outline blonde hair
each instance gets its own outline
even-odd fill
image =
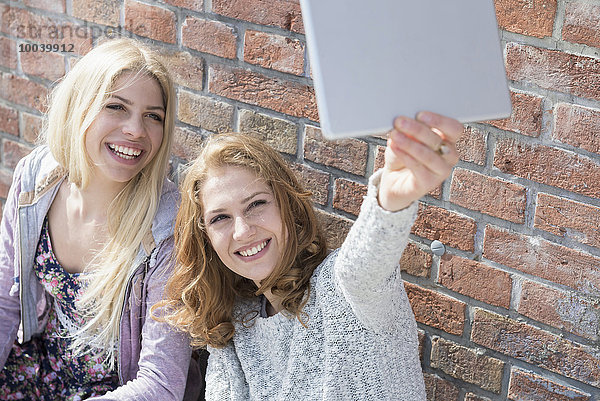
[[[235,298],[256,296],[270,289],[274,295],[281,297],[283,308],[302,322],[302,309],[308,298],[310,278],[314,270],[326,256],[327,249],[325,239],[318,225],[310,199],[311,193],[304,190],[281,156],[267,145],[252,137],[240,134],[222,134],[209,137],[198,157],[189,168],[182,186],[182,203],[176,219],[175,234],[177,269],[166,285],[166,301],[156,306],[165,306],[168,313],[163,319],[191,334],[193,346],[203,346],[224,347],[234,335],[232,316]],[[234,273],[223,264],[209,241],[203,222],[202,186],[212,170],[227,165],[249,168],[269,185],[273,192],[280,210],[282,221],[288,233],[286,247],[279,263],[270,275],[262,281],[259,290],[253,282]]]
[[[52,92],[45,130],[43,136],[55,159],[68,173],[68,180],[84,189],[89,183],[92,170],[92,165],[85,147],[86,132],[115,88],[115,82],[125,72],[133,73],[137,76],[148,76],[154,78],[161,88],[165,111],[162,142],[155,157],[125,187],[110,204],[107,215],[109,240],[86,269],[89,273],[77,304],[85,319],[85,325],[76,332],[72,346],[77,352],[83,352],[92,346],[114,366],[119,334],[120,315],[125,296],[127,281],[136,266],[134,262],[140,249],[143,238],[150,229],[158,207],[164,179],[166,175],[174,129],[175,95],[171,78],[156,54],[140,43],[130,39],[116,39],[101,44],[82,57]]]

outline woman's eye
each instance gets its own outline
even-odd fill
[[[123,105],[119,104],[110,104],[105,107],[112,110],[124,110],[124,109]]]
[[[255,200],[257,201],[253,201],[248,207],[248,209],[251,209],[265,204],[268,202],[265,200]]]
[[[151,113],[147,115],[149,116],[149,117],[159,122],[162,122],[163,120],[162,116],[159,115],[154,113]]]
[[[223,220],[227,218],[227,216],[223,215],[217,215],[210,220],[210,224],[213,224]]]

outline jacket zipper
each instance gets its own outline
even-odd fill
[[[26,319],[28,318],[27,313],[24,302],[24,285],[23,258],[23,241],[22,228],[23,224],[22,220],[23,218],[22,214],[23,210],[22,207],[18,206],[18,220],[17,233],[19,240],[18,250],[19,256],[18,260],[19,266],[19,285],[20,311],[21,318],[20,321],[21,334],[22,338],[18,341],[23,342],[27,338],[29,330],[26,326],[27,326]]]

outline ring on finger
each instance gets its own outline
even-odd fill
[[[442,156],[444,156],[450,153],[450,148],[443,140],[437,147],[435,150],[436,152]]]

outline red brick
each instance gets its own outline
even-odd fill
[[[44,112],[46,105],[47,90],[44,86],[20,77],[7,73],[0,73],[0,93],[3,98],[9,101],[35,109],[39,111]]]
[[[402,271],[414,276],[423,277],[429,277],[432,263],[432,255],[422,250],[413,243],[409,242],[404,251],[399,262]]]
[[[562,338],[527,324],[518,322],[507,317],[476,308],[471,333],[471,340],[478,344],[509,356],[573,379],[578,380],[593,386],[600,386],[600,357],[595,349]]]
[[[328,248],[333,249],[339,248],[342,244],[350,229],[353,223],[353,221],[343,217],[322,211],[317,209],[316,212],[316,216],[323,231],[326,237]]]
[[[428,401],[458,401],[459,389],[455,385],[448,381],[443,379],[436,375],[426,373],[424,376],[425,388]]]
[[[591,46],[600,48],[600,5],[587,3],[582,1],[572,1],[566,3],[565,16],[562,31],[562,39],[566,41],[585,44]]]
[[[541,105],[542,101],[542,97],[521,93],[511,92],[512,113],[510,117],[505,119],[486,122],[501,129],[515,132],[532,137],[539,137],[541,130],[542,110]]]
[[[240,110],[239,115],[239,131],[243,133],[248,133],[260,139],[278,151],[296,155],[298,138],[297,133],[297,126],[294,124],[285,120],[248,110]]]
[[[23,0],[24,4],[28,7],[33,8],[37,8],[58,13],[65,13],[65,0]]]
[[[196,126],[215,133],[232,131],[234,107],[229,104],[204,96],[199,95],[186,91],[180,90],[178,98],[178,119],[182,122]]]
[[[483,175],[472,171],[456,168],[453,174],[451,188],[450,201],[466,208],[484,213],[516,223],[524,223],[525,218],[526,196],[526,190],[523,186],[500,179]]]
[[[42,130],[43,124],[43,118],[23,112],[21,113],[22,125],[21,135],[23,139],[32,144],[36,143],[40,134]]]
[[[582,392],[574,388],[562,385],[545,377],[529,372],[515,368],[512,368],[509,387],[508,400],[513,400],[518,401],[522,400],[539,401],[586,401],[590,400],[590,395]]]
[[[600,59],[568,54],[561,51],[543,49],[515,43],[508,43],[506,50],[506,65],[508,78],[523,83],[536,85],[544,89],[554,90],[577,96],[600,100]]]
[[[212,7],[213,12],[229,17],[249,21],[261,25],[272,25],[300,33],[304,33],[304,30],[300,6],[298,0],[212,0]]]
[[[465,312],[466,304],[460,301],[445,295],[439,293],[431,289],[427,289],[405,281],[405,288],[417,322],[419,322],[434,328],[440,329],[448,333],[458,335],[462,335],[464,327]]]
[[[557,187],[591,197],[600,197],[600,161],[595,160],[569,151],[545,146],[528,144],[510,139],[502,139],[496,145],[494,160],[494,166],[506,173],[544,184]]]
[[[121,1],[117,0],[89,1],[91,0],[72,0],[72,13],[74,17],[99,24],[111,26],[115,27],[119,25],[119,14]]]
[[[360,208],[364,197],[367,193],[367,186],[356,182],[341,178],[335,179],[335,185],[333,203],[334,208],[350,213],[356,216],[359,214]]]
[[[9,38],[0,37],[0,51],[2,55],[0,59],[0,65],[1,65],[10,69],[17,69],[17,43]]]
[[[335,141],[329,141],[323,138],[320,129],[310,126],[306,126],[304,146],[304,157],[311,161],[333,167],[358,175],[364,176],[366,172],[366,164],[367,160],[368,144],[356,139],[347,139]]]
[[[234,28],[219,21],[209,20],[192,17],[187,17],[182,26],[182,44],[187,47],[196,50],[226,58],[232,59],[236,57],[236,44],[237,36]]]
[[[600,289],[600,259],[589,254],[555,244],[540,238],[526,236],[488,225],[485,231],[483,256],[499,263],[518,270],[577,290],[598,293]]]
[[[440,369],[447,374],[461,380],[478,386],[485,390],[496,393],[500,393],[502,385],[502,373],[504,364],[501,360],[484,355],[480,352],[457,344],[435,336],[432,340],[431,361],[431,367]]]
[[[0,198],[6,199],[8,195],[8,193],[12,183],[12,174],[11,172],[7,172],[3,170],[0,170]]]
[[[165,3],[178,7],[182,8],[186,8],[194,11],[198,11],[200,12],[204,11],[204,1],[202,0],[165,0]]]
[[[38,43],[51,44],[63,44],[69,48],[73,44],[73,49],[76,54],[86,54],[92,47],[92,36],[89,27],[76,25],[57,18],[52,18],[35,14],[27,10],[13,7],[4,8],[0,7],[1,17],[0,26],[0,30],[8,35]]]
[[[19,160],[31,152],[31,148],[16,142],[4,139],[3,144],[3,150],[2,161],[4,166],[13,169],[15,168]]]
[[[510,305],[511,292],[512,286],[512,280],[509,274],[480,262],[453,255],[447,255],[441,258],[438,282],[451,290],[486,303],[502,307],[508,309]]]
[[[598,299],[594,300],[583,297],[576,293],[559,290],[531,281],[525,281],[522,285],[522,290],[518,308],[518,312],[523,315],[565,331],[596,341],[600,340],[600,305],[598,305]]]
[[[383,168],[385,165],[385,151],[386,147],[378,145],[376,149],[375,161],[374,166],[374,171]],[[430,191],[427,195],[440,199],[441,197],[441,192],[443,183],[439,186]]]
[[[305,165],[295,163],[290,166],[294,171],[298,178],[305,188],[311,192],[313,201],[322,205],[327,205],[328,196],[329,180],[330,175],[321,171]]]
[[[189,129],[181,127],[176,127],[174,133],[174,141],[172,150],[172,154],[185,160],[191,161],[198,155],[202,141],[202,136],[198,133]]]
[[[377,145],[374,166],[374,171],[376,171],[384,167],[385,165],[385,152],[386,146]]]
[[[161,7],[153,6],[138,2],[134,0],[126,0],[125,5],[125,29],[126,29],[140,36],[148,37],[162,42],[175,43],[176,37],[176,18],[174,12]]]
[[[268,77],[248,70],[220,65],[210,65],[209,70],[209,91],[216,94],[283,113],[298,117],[304,117],[314,121],[318,121],[318,114],[314,89],[307,85],[286,81],[281,79]]]
[[[424,351],[426,336],[425,332],[423,330],[417,329],[418,339],[418,349],[419,357],[422,363],[423,363],[424,357]]]
[[[441,194],[443,182],[442,185],[439,186],[430,191],[427,195],[431,196],[437,199],[441,199]]]
[[[474,163],[480,165],[484,165],[486,158],[486,133],[474,127],[465,127],[465,130],[463,134],[456,144],[460,159],[466,162]]]
[[[244,60],[249,63],[259,65],[263,67],[297,75],[302,75],[304,68],[304,45],[301,41],[280,35],[248,30],[245,35],[244,56]]]
[[[541,38],[552,35],[553,23],[557,8],[557,0],[537,0],[533,1],[513,0],[495,0],[496,12],[499,27],[509,31]]]
[[[600,132],[600,109],[595,109],[573,105],[565,103],[559,103],[555,109],[555,119],[554,130],[552,134],[552,138],[559,141],[591,152],[600,153],[600,138],[596,135],[591,135],[591,133]]]
[[[192,56],[190,53],[181,51],[177,52],[167,52],[162,47],[158,53],[162,62],[168,69],[175,83],[182,86],[200,91],[203,90],[204,62],[203,58]]]
[[[476,229],[476,224],[472,219],[439,207],[427,205],[421,203],[419,207],[419,212],[416,220],[412,228],[413,234],[432,240],[438,240],[449,246],[467,251],[474,251],[474,237]]]
[[[57,80],[65,74],[65,64],[64,57],[60,54],[52,52],[21,52],[20,55],[22,69],[25,74],[41,77],[53,81]]]
[[[582,243],[596,247],[600,247],[600,232],[597,227],[600,227],[600,208],[547,194],[539,193],[537,197],[537,205],[535,213],[534,227],[550,232],[557,235],[569,238]]]
[[[19,126],[18,113],[16,110],[9,108],[0,105],[0,131],[1,131],[17,136],[19,135]]]

